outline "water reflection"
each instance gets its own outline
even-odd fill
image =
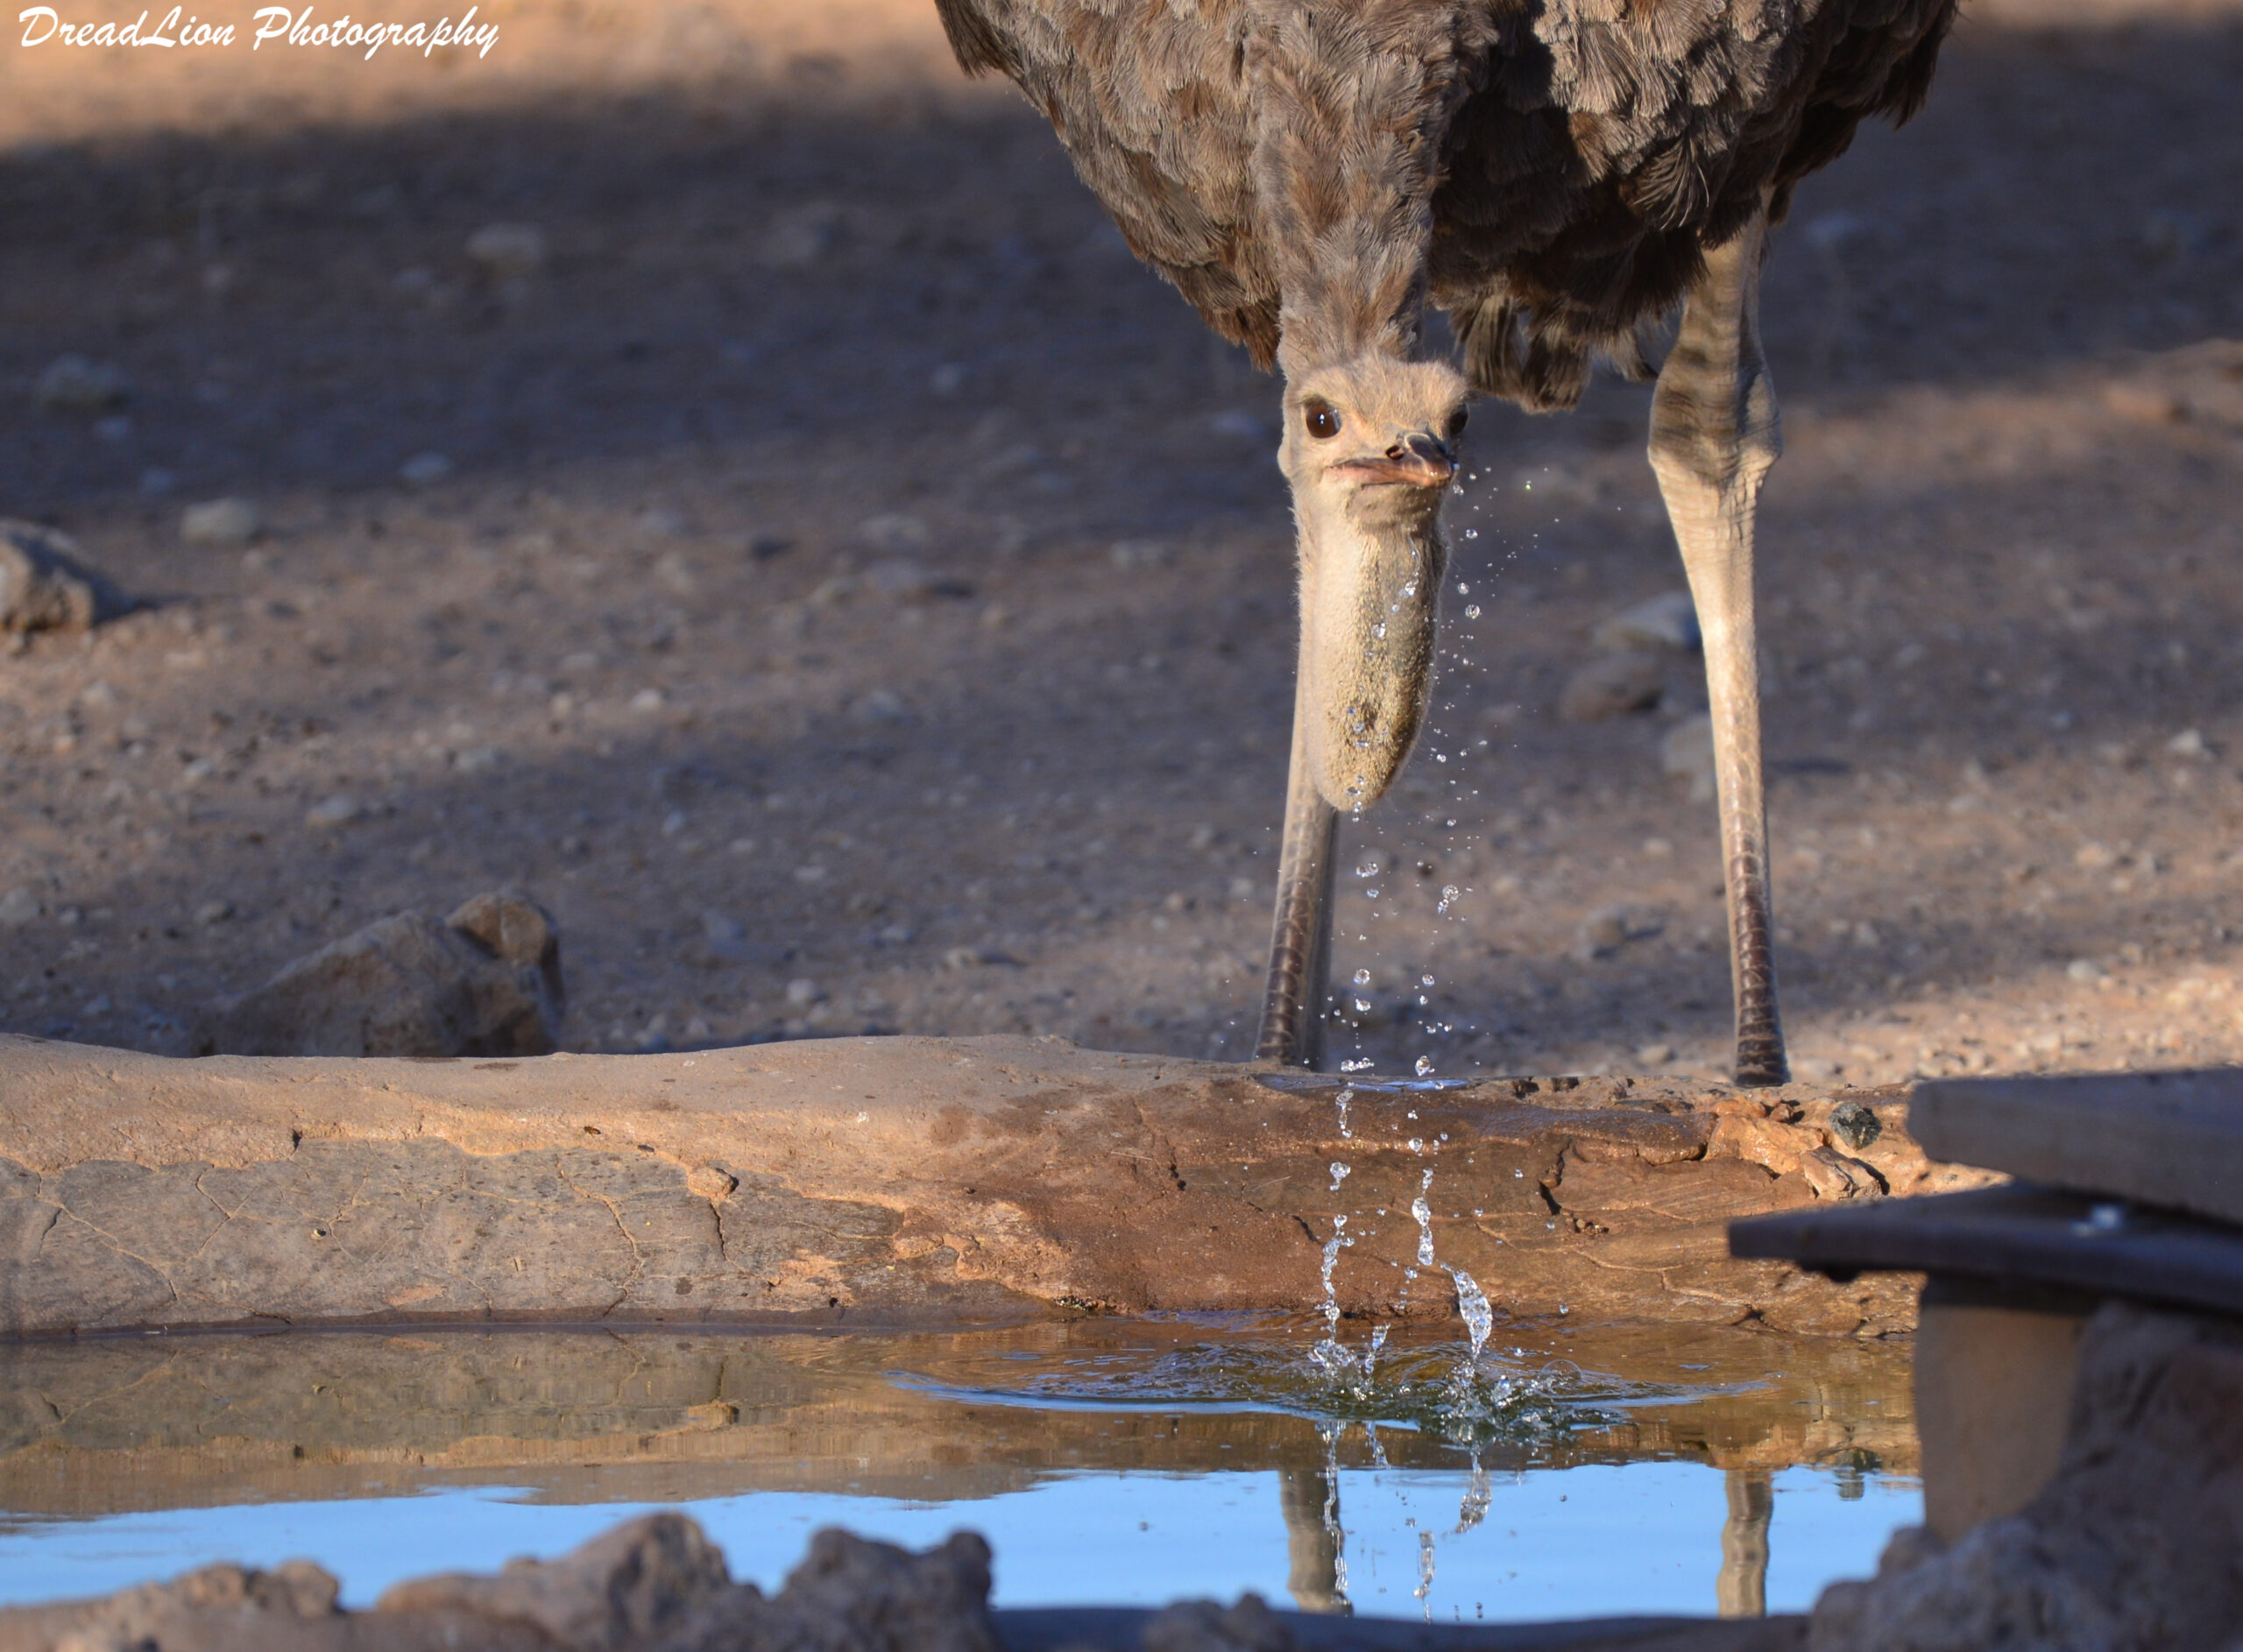
[[[350,1555],[395,1507],[402,1576],[438,1507],[487,1541],[546,1550],[574,1541],[576,1526],[534,1515],[571,1507],[692,1505],[733,1552],[736,1571],[776,1580],[812,1521],[834,1519],[916,1543],[970,1523],[998,1539],[1000,1599],[1165,1600],[1192,1566],[1206,1589],[1263,1588],[1310,1611],[1512,1617],[1617,1609],[1570,1555],[1620,1538],[1649,1578],[1631,1608],[1757,1614],[1770,1599],[1771,1518],[1789,1487],[1777,1529],[1801,1578],[1832,1575],[1809,1533],[1864,1481],[1901,1486],[1917,1465],[1905,1350],[1704,1328],[1504,1324],[1475,1366],[1439,1331],[1397,1331],[1369,1374],[1312,1360],[1321,1321],[1084,1320],[986,1331],[843,1336],[449,1331],[138,1338],[0,1347],[0,1595],[53,1593],[70,1547],[124,1543],[147,1576],[208,1557],[195,1543],[289,1543],[267,1559],[330,1542],[314,1504],[352,1507]],[[1910,1510],[1892,1499],[1841,1546],[1852,1570]],[[278,1529],[272,1505],[300,1507]]]

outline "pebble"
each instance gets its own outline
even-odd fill
[[[37,920],[42,910],[41,903],[34,892],[27,887],[18,886],[0,894],[0,928],[20,928]]]
[[[132,381],[124,371],[111,364],[96,363],[82,356],[72,354],[58,357],[40,374],[35,387],[36,400],[44,411],[60,413],[97,413],[126,403],[132,394]]]
[[[843,213],[836,203],[819,201],[788,209],[775,215],[768,225],[760,251],[761,261],[769,269],[805,270],[823,260],[838,245]]]
[[[1575,957],[1583,960],[1608,956],[1628,942],[1655,937],[1664,930],[1664,919],[1646,909],[1621,905],[1610,905],[1595,909],[1583,919],[1578,932]]]
[[[230,900],[217,899],[204,902],[197,907],[194,915],[195,922],[205,927],[213,926],[226,921],[234,915],[236,908]]]
[[[523,281],[542,271],[548,262],[548,246],[545,231],[538,225],[518,222],[494,222],[482,227],[470,236],[465,244],[466,256],[495,279],[503,282]]]
[[[1664,690],[1665,664],[1657,653],[1633,648],[1627,651],[1597,656],[1578,669],[1566,685],[1559,701],[1559,717],[1568,724],[1593,723],[1655,708]]]
[[[904,702],[893,691],[884,688],[874,688],[860,697],[851,708],[850,714],[853,721],[868,725],[895,725],[909,722],[910,717]]]
[[[1173,559],[1172,548],[1163,541],[1146,539],[1132,539],[1114,542],[1108,555],[1114,566],[1122,568],[1165,566]]]
[[[413,455],[401,464],[398,473],[400,479],[410,485],[419,487],[430,485],[449,475],[453,466],[448,456],[439,452],[428,451]]]
[[[786,990],[786,1000],[789,1006],[797,1009],[805,1009],[821,1001],[825,995],[823,990],[815,980],[806,978],[798,978],[789,982]]]
[[[1830,1115],[1829,1124],[1832,1133],[1855,1152],[1858,1152],[1873,1144],[1882,1134],[1882,1123],[1871,1108],[1858,1100],[1850,1099],[1838,1104]]]
[[[2074,854],[2074,864],[2082,870],[2095,872],[2108,870],[2118,863],[2119,857],[2111,847],[2099,842],[2090,842],[2080,846]]]
[[[2119,381],[2105,385],[2103,394],[2105,406],[2114,415],[2133,421],[2149,424],[2177,423],[2186,417],[2186,406],[2171,392],[2152,385]]]
[[[630,709],[636,712],[646,713],[658,711],[666,705],[666,697],[662,690],[655,688],[647,688],[635,694],[629,702]]]
[[[315,829],[335,829],[354,822],[362,817],[364,810],[358,801],[346,794],[336,794],[314,806],[305,815],[306,825]]]
[[[79,547],[68,534],[34,523],[0,519],[0,632],[22,633],[42,629],[81,632],[127,610],[131,605],[112,584],[79,561]]]
[[[937,366],[930,374],[928,383],[930,392],[939,398],[948,398],[958,393],[966,382],[967,371],[964,365],[955,363],[945,363]]]
[[[1635,1052],[1635,1061],[1643,1067],[1656,1067],[1664,1065],[1673,1061],[1677,1051],[1670,1042],[1651,1042],[1639,1047]]]
[[[908,513],[892,512],[873,516],[860,523],[857,532],[859,539],[872,550],[888,555],[899,557],[926,549],[931,535],[924,519]]]
[[[1710,801],[1716,794],[1716,775],[1710,716],[1700,714],[1681,720],[1663,738],[1660,746],[1661,772],[1669,777],[1688,780],[1692,801]]]
[[[2175,735],[2167,744],[2167,752],[2178,757],[2195,759],[2205,756],[2209,750],[2207,744],[2198,730],[2191,728]]]
[[[1667,648],[1686,653],[1701,647],[1702,636],[1693,598],[1688,590],[1677,589],[1660,593],[1606,618],[1596,627],[1591,636],[1596,647],[1609,651]]]
[[[180,533],[186,543],[220,546],[242,546],[258,537],[264,526],[261,512],[252,501],[234,496],[188,505],[182,513]]]
[[[2098,983],[2107,978],[2107,972],[2091,959],[2081,958],[2071,961],[2067,967],[2066,975],[2073,981],[2089,984]]]

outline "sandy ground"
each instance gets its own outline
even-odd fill
[[[1285,756],[1293,623],[1271,388],[1129,258],[1032,113],[949,68],[924,0],[498,7],[501,42],[482,60],[0,46],[0,514],[59,524],[146,607],[91,639],[41,637],[0,667],[1,1027],[97,1042],[178,1050],[195,1006],[384,913],[519,886],[561,920],[575,1048],[626,1049],[860,1031],[1053,1032],[1101,1047],[1236,1056],[1250,1048]],[[1959,29],[1928,112],[1901,134],[1877,131],[1803,194],[1767,277],[1765,329],[1790,443],[1765,501],[1762,580],[1781,981],[1801,1071],[1818,1079],[2227,1062],[2243,1054],[2243,8],[2006,2]],[[1712,810],[1660,756],[1703,694],[1678,655],[1659,710],[1582,725],[1553,716],[1598,620],[1680,582],[1641,447],[1648,392],[1616,383],[1565,420],[1483,409],[1473,427],[1435,726],[1398,793],[1348,834],[1339,963],[1372,1008],[1337,1053],[1383,1069],[1719,1071],[1729,1016]],[[94,413],[42,411],[34,386],[65,352],[124,370],[131,401]],[[254,543],[187,543],[182,509],[227,495],[261,507]],[[510,278],[466,251],[489,223],[538,225],[548,257]]]

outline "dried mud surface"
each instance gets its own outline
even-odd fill
[[[1250,1043],[1285,758],[1293,619],[1272,392],[1127,255],[1030,110],[949,68],[924,0],[790,5],[499,6],[502,45],[482,62],[0,50],[0,514],[56,524],[146,607],[83,641],[45,635],[0,664],[0,1027],[174,1052],[197,1006],[382,914],[516,886],[559,916],[577,1049],[629,1050],[841,1033],[1054,1032],[1101,1048],[1236,1058]],[[1790,442],[1765,502],[1763,597],[1781,970],[1801,1072],[1819,1081],[2231,1061],[2243,1052],[2233,822],[2243,811],[2243,22],[2235,8],[2003,4],[1964,21],[1926,115],[1900,135],[1877,131],[1803,193],[1766,277],[1766,334]],[[1476,418],[1435,727],[1405,783],[1349,839],[1338,964],[1368,972],[1366,1028],[1339,1052],[1394,1070],[1717,1072],[1729,1016],[1711,807],[1661,771],[1660,741],[1701,693],[1675,659],[1665,712],[1566,726],[1553,712],[1600,618],[1680,582],[1642,448],[1645,391],[1605,384],[1573,419]],[[134,394],[104,416],[42,412],[33,387],[65,352],[123,369]],[[245,547],[184,543],[183,506],[230,494],[256,500],[266,529]],[[497,281],[464,248],[490,222],[539,225],[544,267]]]

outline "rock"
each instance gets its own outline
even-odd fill
[[[923,519],[912,514],[890,512],[871,517],[859,525],[858,536],[870,549],[891,557],[902,557],[925,549],[930,540],[930,530]]]
[[[133,605],[114,585],[78,561],[78,544],[67,533],[28,522],[0,519],[0,632],[23,633],[43,629],[81,632],[128,611]]]
[[[841,208],[832,202],[812,202],[775,214],[768,226],[760,251],[761,262],[768,268],[782,270],[805,270],[824,259],[838,244],[844,215]]]
[[[1663,648],[1683,652],[1695,651],[1702,642],[1694,601],[1688,590],[1672,590],[1657,595],[1606,618],[1596,627],[1591,639],[1597,648],[1611,651]]]
[[[1882,1124],[1874,1112],[1857,1100],[1849,1099],[1833,1108],[1829,1123],[1830,1131],[1847,1147],[1856,1151],[1864,1149],[1875,1142],[1882,1133]]]
[[[1713,800],[1718,789],[1710,717],[1698,713],[1680,722],[1663,738],[1660,746],[1660,765],[1663,774],[1688,780],[1690,800],[1700,803]]]
[[[565,1003],[557,936],[547,914],[519,897],[487,894],[469,900],[442,923],[415,910],[385,918],[284,967],[264,985],[208,1006],[190,1041],[196,1054],[428,1056],[535,1055],[554,1049]]]
[[[789,982],[785,993],[786,1000],[790,1008],[805,1009],[820,1002],[826,995],[815,980],[806,978],[800,978]]]
[[[1295,1636],[1257,1593],[1248,1592],[1228,1610],[1208,1600],[1180,1602],[1157,1613],[1143,1627],[1141,1643],[1144,1652],[1294,1652]]]
[[[1998,1646],[2063,1650],[2232,1646],[2243,1613],[2243,1575],[2233,1564],[2243,1538],[2243,1354],[2228,1324],[2109,1302],[2089,1318],[2082,1338],[2063,1451],[2055,1476],[2019,1514],[1982,1524],[1944,1550],[1930,1534],[1910,1530],[1895,1536],[1873,1580],[1833,1584],[1815,1606],[1808,1641],[1812,1652],[1971,1652]]]
[[[1596,656],[1577,670],[1563,688],[1558,707],[1560,721],[1575,724],[1597,722],[1629,713],[1649,710],[1657,705],[1664,688],[1665,664],[1658,654],[1638,649]]]
[[[43,907],[36,893],[28,887],[17,886],[0,894],[0,928],[21,928],[34,921],[41,915]]]
[[[420,487],[432,485],[449,474],[453,466],[448,456],[439,452],[428,451],[413,455],[401,464],[398,473],[400,479],[412,486]]]
[[[306,825],[315,830],[331,830],[350,824],[362,818],[365,811],[357,800],[344,794],[337,794],[324,800],[308,811],[305,817]]]
[[[189,505],[183,511],[180,525],[180,536],[186,543],[217,546],[238,546],[249,543],[261,534],[264,525],[261,512],[254,503],[243,498],[230,497]]]
[[[2187,406],[2175,393],[2162,386],[2140,382],[2115,381],[2105,385],[2103,394],[2105,404],[2111,413],[2127,420],[2147,424],[2177,423],[2186,418]]]
[[[214,926],[228,920],[235,914],[235,905],[229,900],[218,899],[204,902],[198,907],[194,915],[196,924],[206,927]]]
[[[1335,1086],[1274,1091],[1236,1066],[1082,1051],[1051,1038],[846,1038],[693,1052],[463,1061],[177,1059],[0,1037],[0,1236],[9,1245],[0,1335],[445,1318],[831,1324],[836,1303],[860,1322],[976,1323],[1047,1313],[1062,1299],[1123,1312],[1308,1312],[1321,1300]],[[1824,1144],[1831,1098],[1795,1084],[1772,1100],[1681,1076],[1482,1080],[1454,1091],[1358,1096],[1348,1190],[1356,1205],[1408,1209],[1426,1162],[1372,1118],[1445,1138],[1436,1223],[1440,1259],[1482,1281],[1511,1315],[1735,1324],[1877,1337],[1914,1323],[1913,1282],[1880,1274],[1841,1283],[1727,1253],[1730,1221],[1812,1201],[1799,1159]],[[1451,1299],[1400,1289],[1419,1239],[1411,1223],[1364,1231],[1334,1273],[1334,1298],[1348,1316],[1454,1320]],[[1851,1091],[1886,1121],[1883,1135],[1859,1156],[1900,1196],[1956,1184],[1908,1140],[1901,1091]],[[506,968],[455,931],[418,943],[486,983]],[[335,1211],[330,1234],[272,1213]],[[223,1203],[199,1191],[223,1161]],[[322,1004],[300,965],[298,1006]],[[360,1018],[330,1015],[363,1048]]]
[[[35,388],[36,400],[44,411],[59,413],[97,413],[125,404],[133,393],[131,378],[113,364],[95,362],[75,354],[59,357],[41,373]]]
[[[2187,759],[2203,758],[2208,754],[2209,747],[2200,731],[2191,727],[2178,733],[2167,742],[2166,750],[2169,754]]]
[[[1664,931],[1664,920],[1655,910],[1624,905],[1610,905],[1595,909],[1583,919],[1577,933],[1575,957],[1583,960],[1608,956],[1631,941],[1653,938]]]
[[[749,941],[744,923],[716,909],[704,911],[700,920],[701,935],[697,942],[689,945],[684,952],[687,961],[704,967],[740,966],[776,967],[792,957],[794,949],[780,944]]]
[[[525,280],[541,272],[547,264],[548,253],[547,236],[541,227],[529,223],[496,222],[481,227],[469,237],[464,246],[468,257],[493,279],[503,283]]]

